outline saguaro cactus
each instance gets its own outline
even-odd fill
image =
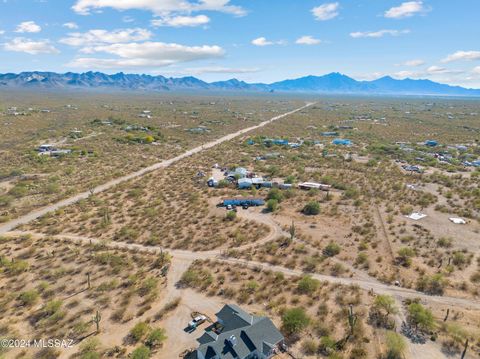
[[[469,341],[467,338],[464,345],[464,349],[461,356],[461,359],[464,359],[465,356],[468,348]]]
[[[105,226],[109,225],[111,222],[109,210],[108,206],[103,209],[103,215],[102,224]]]
[[[99,325],[101,320],[101,316],[98,310],[97,309],[95,316],[93,317],[93,321],[96,325],[96,331],[97,333],[100,332],[100,328]]]
[[[292,219],[292,223],[289,229],[290,239],[292,241],[293,241],[295,237],[296,231],[295,225],[293,220]]]
[[[444,322],[447,321],[447,320],[449,316],[450,310],[451,309],[447,308],[446,317],[445,315]]]
[[[350,305],[348,318],[348,322],[350,327],[350,332],[349,336],[352,336],[354,332],[354,329],[358,319],[358,317],[353,311],[353,306],[351,303]]]

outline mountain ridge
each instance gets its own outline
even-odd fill
[[[412,79],[408,78],[400,80],[387,76],[370,81],[359,81],[338,72],[334,72],[320,76],[310,75],[294,79],[288,79],[267,84],[263,83],[249,83],[234,78],[223,81],[207,82],[192,76],[181,77],[177,78],[158,75],[116,73],[111,75],[100,72],[89,71],[82,73],[67,72],[62,74],[53,72],[29,71],[28,72],[0,74],[0,88],[29,88],[62,89],[66,88],[135,90],[148,91],[201,90],[273,92],[314,93],[333,94],[412,95],[476,96],[480,96],[480,89],[474,89],[438,83],[427,79]]]

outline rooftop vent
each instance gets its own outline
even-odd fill
[[[237,337],[236,339],[235,335],[231,335],[228,339],[229,340],[227,340],[231,347],[235,347],[237,344]]]

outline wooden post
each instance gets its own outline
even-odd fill
[[[87,273],[87,277],[88,289],[92,288],[91,287],[90,274],[90,272]]]

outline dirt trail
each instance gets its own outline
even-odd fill
[[[242,251],[250,248],[254,245],[261,245],[269,242],[283,236],[289,236],[272,217],[268,214],[262,213],[252,209],[237,212],[240,218],[257,222],[265,225],[270,228],[270,232],[266,236],[259,240],[254,243],[249,243],[235,248],[235,250]]]
[[[295,113],[315,104],[313,101],[301,107],[283,114],[279,115],[255,125],[224,136],[215,140],[196,147],[187,151],[182,154],[170,159],[162,161],[140,170],[115,179],[96,187],[90,191],[86,191],[34,211],[0,225],[0,235],[14,229],[21,224],[25,224],[42,216],[48,213],[77,202],[82,199],[86,199],[93,193],[97,193],[105,191],[123,182],[139,177],[156,170],[168,167],[177,162],[183,159],[227,141],[228,141],[248,132],[265,126],[273,122]]]
[[[378,294],[388,294],[393,296],[398,300],[418,298],[431,304],[435,303],[460,307],[468,309],[480,310],[480,301],[473,299],[462,298],[443,296],[431,296],[411,289],[393,286],[379,282],[374,279],[343,278],[322,274],[310,273],[313,278],[324,281],[346,285],[356,285],[365,290],[372,290]],[[237,264],[250,268],[258,268],[280,272],[288,276],[301,276],[305,274],[303,271],[291,269],[262,262],[223,257],[221,249],[208,251],[198,252],[194,252],[186,250],[167,250],[174,258],[187,261],[211,259],[226,263]],[[10,236],[18,236],[28,234],[36,238],[52,238],[69,240],[83,243],[102,244],[113,249],[125,249],[142,252],[153,253],[159,253],[165,248],[154,246],[146,246],[139,244],[120,242],[109,242],[87,237],[72,235],[59,235],[53,236],[32,232],[25,232],[17,231],[4,234]],[[253,243],[243,246],[244,249],[257,243]]]

